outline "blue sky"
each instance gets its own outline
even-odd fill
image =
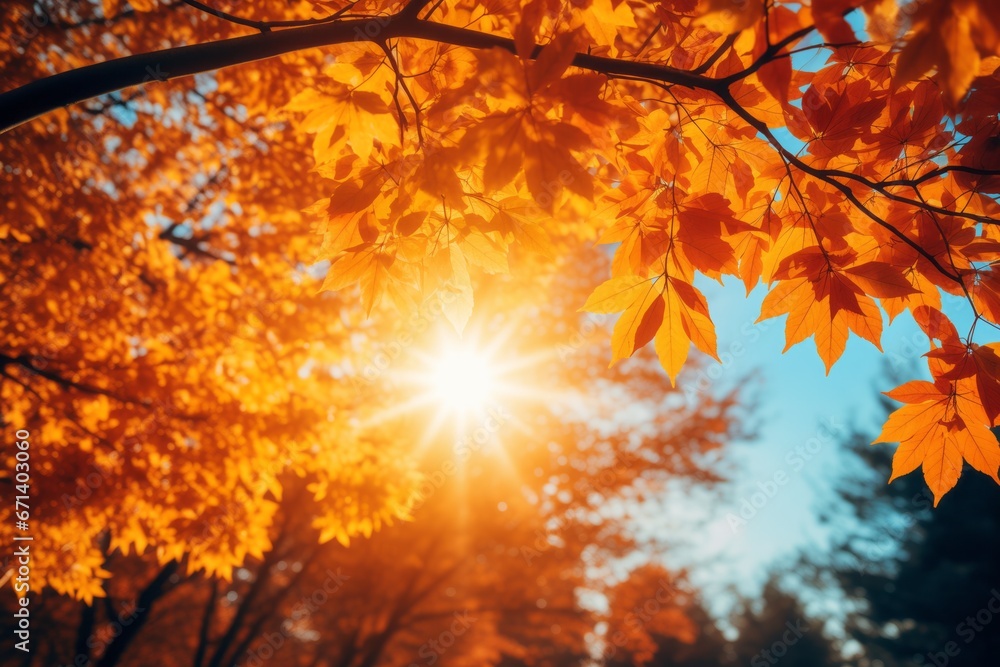
[[[875,437],[884,419],[877,393],[895,387],[886,370],[895,369],[901,381],[926,375],[926,361],[920,357],[928,348],[927,339],[906,312],[885,328],[882,341],[884,354],[867,342],[852,335],[845,353],[827,376],[811,338],[783,353],[785,316],[755,324],[766,289],[759,285],[748,298],[741,282],[730,279],[724,286],[705,280],[698,285],[707,296],[718,331],[720,356],[729,351],[723,367],[711,361],[697,377],[682,381],[699,383],[716,392],[741,384],[744,394],[758,401],[751,417],[757,437],[732,444],[725,455],[731,479],[718,496],[700,498],[670,494],[642,526],[672,546],[657,556],[672,566],[691,566],[693,577],[710,598],[734,589],[753,596],[771,568],[786,566],[799,550],[828,550],[832,532],[844,528],[843,521],[820,522],[820,515],[835,509],[833,487],[845,467],[847,435],[856,429]],[[967,302],[946,296],[945,310],[961,332],[967,331],[972,318]]]

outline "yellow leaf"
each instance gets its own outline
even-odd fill
[[[445,316],[459,334],[463,332],[472,314],[474,303],[473,291],[465,259],[460,248],[456,245],[452,245],[449,249],[452,268],[452,275],[449,281],[441,288],[444,292],[441,296],[442,310]]]
[[[706,0],[701,7],[701,15],[693,22],[697,25],[703,26],[716,33],[727,35],[739,32],[752,26],[763,16],[764,4],[762,0],[745,0],[741,2],[735,2],[731,0]]]
[[[647,281],[644,287],[636,292],[637,299],[627,307],[615,324],[612,335],[612,365],[618,361],[632,355],[634,351],[650,340],[662,323],[664,311],[664,300],[659,286]]]
[[[595,313],[612,313],[621,312],[638,299],[644,288],[649,286],[650,279],[637,276],[618,276],[609,280],[597,287],[580,310]]]
[[[665,310],[662,325],[655,337],[655,348],[660,362],[673,384],[674,383],[688,357],[690,346],[690,339],[687,333],[681,313],[681,306],[679,298],[673,296],[667,298],[667,306]]]
[[[620,0],[615,8],[611,0],[593,0],[587,11],[582,12],[585,28],[597,44],[613,46],[620,27],[635,28],[636,24],[633,12],[628,2]]]
[[[489,273],[505,273],[509,271],[506,251],[497,241],[476,230],[471,230],[459,242],[465,257],[468,261],[479,266]]]

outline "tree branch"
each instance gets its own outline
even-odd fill
[[[74,656],[84,656],[89,658],[81,667],[86,667],[92,663],[89,659],[90,651],[88,644],[94,630],[96,618],[96,606],[92,603],[90,604],[84,604],[81,612],[81,616],[74,644]]]
[[[962,285],[961,277],[947,270],[935,257],[915,241],[864,206],[848,185],[837,180],[834,176],[841,176],[858,180],[877,192],[893,199],[893,194],[885,192],[876,184],[872,184],[865,179],[852,173],[835,170],[828,171],[814,167],[805,162],[782,145],[766,125],[741,106],[728,91],[722,95],[724,103],[765,137],[775,150],[788,162],[801,171],[825,182],[839,191],[864,215],[911,247],[943,275]],[[945,212],[951,215],[955,212]]]
[[[302,563],[302,567],[291,579],[260,605],[263,610],[254,621],[250,623],[242,639],[233,650],[230,659],[223,664],[238,665],[240,656],[252,646],[254,642],[260,638],[264,625],[280,612],[280,606],[290,593],[296,590],[298,585],[304,577],[312,564],[322,552],[325,545],[317,545]],[[280,624],[278,630],[283,629]]]
[[[209,635],[214,614],[216,602],[218,595],[218,580],[213,577],[211,583],[208,594],[208,598],[201,621],[199,628],[198,639],[198,643],[195,655],[192,661],[192,667],[202,667],[207,652],[209,640]]]
[[[285,533],[283,528],[273,543],[271,551],[267,553],[258,570],[257,576],[244,596],[239,607],[230,622],[208,662],[208,667],[222,667],[226,655],[234,644],[246,618],[258,598],[270,582],[272,575],[271,568],[279,559],[279,545],[283,544]]]
[[[285,20],[269,21],[249,19],[216,9],[197,0],[182,0],[182,2],[194,8],[231,23],[248,27],[264,32],[277,28],[286,28],[325,24],[339,19],[351,10],[355,3],[351,3],[329,16],[321,18],[296,20]]]
[[[0,134],[61,107],[133,86],[181,78],[236,65],[267,59],[291,52],[358,41],[377,43],[390,39],[405,38],[421,39],[476,49],[502,48],[515,53],[513,40],[473,30],[416,19],[402,13],[391,16],[341,20],[332,23],[303,26],[124,57],[75,69],[32,82],[0,95]],[[657,64],[623,60],[578,53],[572,63],[576,67],[610,75],[625,75],[719,93],[726,89],[723,81]],[[538,45],[531,56],[535,58],[542,48]]]
[[[175,560],[165,565],[149,584],[143,589],[136,602],[136,616],[129,625],[125,626],[121,634],[110,643],[101,660],[97,663],[99,667],[111,667],[117,664],[124,652],[135,639],[139,632],[149,619],[153,605],[166,591],[171,577],[178,571],[179,562]]]

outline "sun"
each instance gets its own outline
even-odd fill
[[[497,369],[491,358],[485,351],[468,344],[454,344],[441,347],[438,353],[428,360],[426,383],[429,402],[441,411],[460,416],[465,416],[482,411],[496,399],[495,393],[497,389]]]
[[[512,325],[498,327],[485,336],[479,327],[465,331],[463,335],[442,326],[431,332],[423,342],[407,351],[409,359],[400,353],[400,367],[391,369],[391,382],[387,386],[399,392],[387,407],[368,418],[368,424],[383,424],[399,419],[408,426],[420,424],[414,432],[414,451],[423,452],[434,443],[453,437],[459,440],[502,422],[506,433],[525,432],[524,417],[542,405],[551,405],[562,395],[546,383],[547,378],[538,374],[538,368],[552,362],[553,350],[525,351],[512,338],[516,330]]]

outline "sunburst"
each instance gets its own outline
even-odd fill
[[[431,358],[423,381],[430,405],[449,415],[465,419],[480,413],[498,400],[500,370],[495,360],[486,352],[469,343],[443,345],[436,355]]]
[[[497,456],[502,467],[511,466],[509,447],[519,441],[536,437],[533,425],[537,411],[555,408],[576,396],[570,388],[553,386],[550,365],[558,363],[556,346],[539,346],[536,340],[525,341],[522,336],[524,328],[516,321],[486,333],[482,326],[469,327],[462,335],[445,326],[436,327],[403,354],[383,376],[399,399],[367,420],[368,425],[397,423],[411,439],[413,453],[420,458],[441,443],[453,443],[458,450],[461,443],[477,438],[475,450],[485,455]]]

